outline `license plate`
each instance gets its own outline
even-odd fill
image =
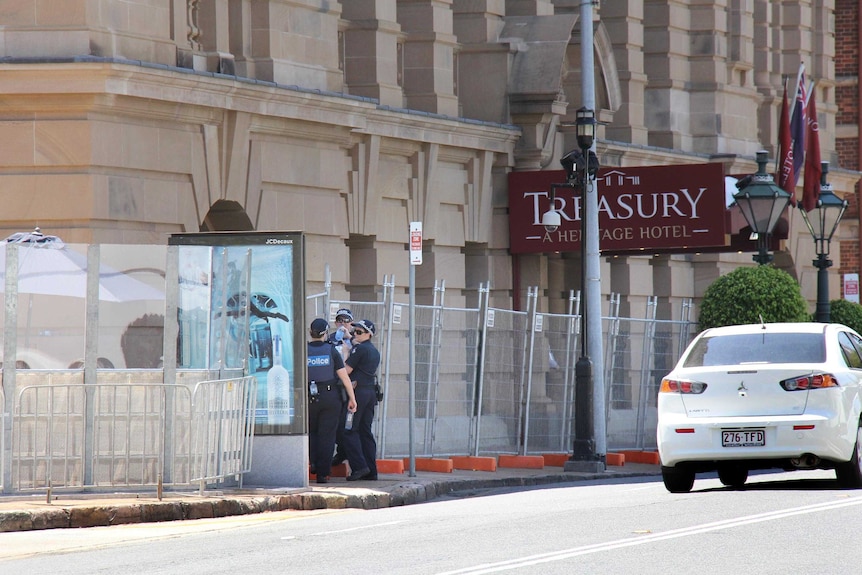
[[[762,429],[747,429],[743,430],[722,430],[722,447],[752,447],[765,445],[765,431]]]

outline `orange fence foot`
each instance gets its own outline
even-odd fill
[[[647,451],[626,450],[621,452],[626,456],[627,461],[632,462],[630,463],[660,464],[659,454],[657,452]]]
[[[404,474],[405,466],[403,460],[387,459],[378,459],[376,462],[378,473],[393,474]]]
[[[498,463],[499,467],[504,468],[540,469],[542,469],[545,464],[544,457],[540,455],[536,456],[504,455],[500,455],[498,458]]]
[[[425,458],[415,458],[415,466],[417,471],[425,471],[447,473],[451,473],[453,470],[453,463],[451,459]],[[409,468],[409,458],[405,458],[403,461],[405,467]]]
[[[554,467],[564,467],[566,461],[570,460],[571,456],[570,454],[558,453],[554,453],[550,454],[543,454],[542,456],[544,459],[544,465]]]
[[[452,460],[454,469],[480,471],[485,471],[494,472],[497,468],[497,460],[493,457],[461,456],[453,456],[449,458]]]
[[[606,453],[606,464],[610,466],[624,466],[626,461],[626,455],[623,453]]]

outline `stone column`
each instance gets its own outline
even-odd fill
[[[465,271],[465,303],[467,307],[477,307],[479,303],[479,294],[478,289],[481,284],[491,284],[493,272],[492,267],[493,263],[491,255],[487,245],[470,242],[466,242],[463,250]]]
[[[658,299],[657,320],[680,320],[682,301],[687,298],[694,298],[694,279],[688,255],[660,255],[652,258],[651,263],[654,294]]]
[[[690,3],[690,81],[689,95],[691,110],[691,125],[692,149],[698,153],[733,152],[754,155],[760,146],[759,124],[751,119],[758,117],[760,97],[754,89],[753,14],[743,8],[751,3],[740,3],[736,10],[729,10],[728,2],[698,1]]]
[[[622,317],[643,318],[646,312],[647,298],[654,294],[653,275],[650,265],[651,258],[647,256],[622,256],[611,259],[611,291],[620,294],[620,313]]]
[[[233,0],[232,13],[240,13],[249,21],[231,24],[243,26],[236,31],[235,42],[250,40],[244,69],[254,71],[254,78],[289,85],[301,86],[305,88],[338,91],[343,91],[343,75],[339,67],[339,28],[342,5],[336,2],[297,2],[285,0],[255,0],[247,4],[236,5],[239,0]]]
[[[201,44],[206,60],[206,70],[213,72],[231,75],[235,74],[234,56],[230,52],[230,16],[228,0],[213,0],[208,2],[204,2],[199,5],[199,15],[198,19],[201,30]]]
[[[554,15],[554,4],[549,0],[505,0],[505,6],[507,15],[512,16],[525,16]]]
[[[406,35],[403,47],[403,82],[406,108],[453,116],[459,116],[458,103],[455,91],[457,41],[453,31],[452,0],[398,0],[398,22]]]
[[[505,99],[499,94],[505,94],[508,81],[510,55],[508,46],[497,42],[505,23],[505,0],[453,0],[453,30],[460,45],[458,57],[458,93],[463,116],[487,121],[509,122]]]
[[[383,106],[404,107],[404,97],[402,89],[402,47],[403,35],[397,20],[396,0],[351,0],[342,3],[343,9],[342,17],[349,23],[344,32],[343,62],[346,87],[350,94],[378,99]]]
[[[688,33],[691,16],[687,2],[679,0],[644,0],[644,71],[648,79],[645,95],[646,125],[649,131],[649,144],[668,149],[693,149],[688,123],[690,117],[691,105],[688,93],[689,87],[685,79],[690,77],[688,57],[691,38]]]
[[[349,295],[349,299],[353,301],[377,301],[377,286],[382,284],[383,273],[379,268],[379,264],[381,252],[378,248],[382,247],[373,236],[360,236],[352,235],[346,243],[349,249],[349,280],[345,287]]]
[[[613,55],[617,66],[621,95],[621,107],[615,111],[613,124],[605,127],[605,137],[610,140],[630,142],[634,144],[647,144],[648,135],[645,123],[645,107],[644,96],[647,80],[644,70],[644,16],[642,3],[614,2],[604,2],[600,10],[601,24],[606,30],[613,47]]]

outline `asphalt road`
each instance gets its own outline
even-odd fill
[[[474,575],[487,573],[600,574],[843,574],[859,572],[862,559],[859,531],[862,491],[840,489],[830,471],[754,475],[745,490],[724,489],[716,478],[697,479],[692,494],[668,494],[658,478],[625,478],[528,488],[512,488],[456,493],[429,503],[369,511],[354,510],[294,511],[184,522],[0,534],[0,573],[53,574],[186,574],[243,573],[412,574]]]

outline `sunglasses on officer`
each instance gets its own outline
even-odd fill
[[[362,335],[368,333],[368,332],[360,328],[356,328],[353,332],[354,335]]]
[[[339,316],[337,317],[336,317],[335,321],[339,323],[350,323],[351,319],[345,316]]]

